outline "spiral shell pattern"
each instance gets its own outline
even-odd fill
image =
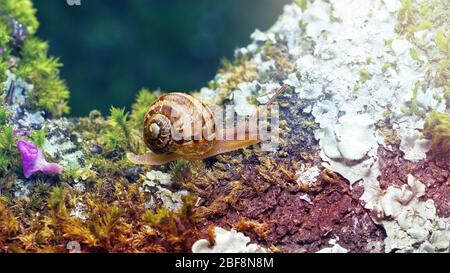
[[[159,98],[149,109],[144,119],[143,130],[145,144],[155,153],[159,154],[170,153],[174,153],[192,158],[200,158],[203,154],[211,149],[215,138],[216,125],[213,113],[206,105],[189,95],[181,93],[170,93]]]

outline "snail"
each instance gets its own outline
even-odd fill
[[[162,96],[155,102],[150,107],[144,118],[143,125],[143,139],[145,144],[151,150],[143,155],[138,155],[131,153],[127,153],[127,158],[132,162],[136,164],[149,165],[162,165],[181,158],[189,160],[204,159],[220,154],[244,148],[258,143],[262,141],[261,137],[257,131],[253,129],[253,133],[247,126],[234,126],[230,128],[221,129],[216,123],[216,118],[210,108],[205,104],[190,95],[182,93],[169,93]],[[287,89],[287,85],[283,85],[268,102],[258,110],[259,115],[265,112],[270,104]],[[246,136],[241,141],[234,138],[230,140],[218,137],[226,134],[232,131],[235,136],[239,134]]]

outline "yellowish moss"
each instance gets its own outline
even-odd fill
[[[192,245],[195,241],[199,239],[199,234],[196,227],[196,219],[193,210],[194,205],[197,199],[197,197],[190,195],[182,197],[183,205],[181,209],[177,212],[173,212],[166,209],[160,209],[155,213],[148,211],[144,217],[144,221],[148,223],[162,234],[164,242],[163,243],[166,247],[170,247],[169,251],[180,252],[189,252]]]
[[[362,68],[359,72],[360,79],[361,83],[363,83],[370,79],[371,79],[372,76],[371,75],[367,69],[366,68]]]
[[[13,237],[17,235],[20,230],[20,223],[16,217],[6,206],[7,201],[5,197],[0,197],[0,249],[4,249],[3,245],[9,240]]]
[[[425,137],[431,140],[431,149],[434,154],[438,154],[447,155],[450,151],[450,116],[446,113],[440,113],[435,111],[428,115],[426,121],[423,132]]]
[[[247,232],[245,233],[251,232],[255,233],[260,239],[266,239],[270,231],[269,225],[267,223],[263,223],[253,220],[252,220],[241,218],[234,226],[235,229],[240,232]]]

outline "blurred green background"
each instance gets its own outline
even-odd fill
[[[166,91],[185,91],[198,90],[214,77],[222,57],[232,58],[235,48],[247,45],[250,41],[249,35],[257,28],[264,30],[268,29],[282,12],[283,6],[292,0],[131,0],[127,1],[107,0],[81,0],[81,6],[69,6],[65,0],[34,0],[41,25],[38,34],[42,38],[50,41],[50,54],[60,57],[64,65],[61,76],[66,80],[71,92],[71,116],[85,116],[93,109],[98,109],[107,114],[111,105],[130,108],[140,87],[147,87],[153,90],[160,88]]]

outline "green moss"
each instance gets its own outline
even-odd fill
[[[4,126],[6,123],[7,116],[7,112],[5,108],[4,107],[0,105],[0,126]]]
[[[7,67],[6,63],[0,61],[0,95],[2,95],[4,87],[4,83],[7,79],[7,77],[6,73]]]
[[[13,134],[13,128],[5,124],[0,126],[0,175],[5,173],[18,162],[18,152],[15,145],[16,140]]]
[[[391,47],[392,43],[393,43],[393,39],[391,38],[386,40],[385,41],[385,46]]]
[[[4,126],[1,128],[0,137],[0,149],[5,150],[12,150],[15,144],[15,140],[13,136],[13,130],[11,126]]]
[[[420,60],[418,52],[413,48],[412,47],[409,51],[411,57],[414,61],[419,62],[420,62]]]
[[[450,104],[450,86],[446,86],[444,90],[444,94],[443,96],[444,98],[447,102],[447,104]]]
[[[386,71],[392,66],[388,63],[385,63],[382,67],[382,73],[388,72]]]
[[[31,138],[33,139],[33,143],[39,147],[42,147],[44,145],[46,138],[46,134],[44,130],[41,130],[37,131],[33,131],[31,134]]]
[[[419,4],[419,12],[420,16],[425,17],[428,15],[431,9],[431,3],[429,2],[423,2]]]
[[[447,155],[450,151],[450,116],[445,113],[440,113],[435,111],[427,116],[426,121],[424,128],[424,136],[431,140],[431,149],[433,153],[438,154],[442,154]]]
[[[438,30],[435,35],[435,41],[436,47],[443,57],[438,63],[437,66],[435,83],[437,87],[441,86],[450,87],[450,36],[446,36],[442,30]]]
[[[5,24],[0,20],[0,47],[3,51],[3,52],[0,56],[0,95],[2,95],[3,87],[3,83],[7,80],[6,71],[8,68],[7,61],[8,52],[8,48],[7,46],[9,42],[9,36],[7,28],[7,25]]]
[[[39,23],[35,15],[36,14],[36,10],[33,6],[32,0],[2,0],[0,3],[0,13],[5,13],[9,15],[16,20],[27,27],[27,29],[30,34],[34,34],[38,28]]]
[[[132,127],[135,128],[141,128],[144,117],[148,110],[149,106],[155,102],[161,93],[157,92],[153,92],[145,88],[141,90],[140,91],[135,102],[132,107],[132,111],[130,115],[130,122]]]
[[[444,86],[450,86],[450,59],[443,59],[437,64],[437,68],[435,78],[435,84],[437,87]]]
[[[50,195],[48,202],[49,207],[54,210],[58,210],[64,206],[65,199],[67,195],[67,192],[61,187],[54,187],[51,192]]]
[[[419,91],[419,87],[420,87],[418,83],[416,83],[413,88],[411,102],[410,101],[408,107],[404,107],[400,110],[405,114],[410,115],[414,115],[422,117],[424,116],[424,111],[420,109],[420,108],[417,102],[417,96]]]
[[[9,44],[10,38],[8,29],[7,25],[8,26],[4,18],[1,21],[0,19],[1,24],[0,25],[0,48],[6,49],[8,44]]]
[[[172,163],[171,163],[170,167],[170,171],[172,175],[174,175],[180,172],[184,166],[188,163],[188,161],[183,159],[179,159]]]
[[[294,3],[299,6],[302,11],[305,11],[307,9],[308,5],[308,0],[294,0]]]
[[[360,68],[359,74],[361,83],[363,83],[367,81],[368,80],[370,80],[372,76],[371,75],[369,72],[366,68],[362,68],[361,70]]]
[[[111,107],[109,120],[112,126],[118,129],[121,129],[126,136],[129,136],[127,124],[129,112],[125,112],[125,108],[121,108]]]
[[[129,113],[125,111],[124,107],[123,109],[112,107],[111,106],[111,111],[109,119],[111,124],[115,130],[111,132],[114,136],[114,134],[118,134],[118,137],[121,133],[124,139],[128,141],[130,139],[130,135],[128,125],[128,119]]]
[[[435,42],[436,46],[440,53],[445,54],[450,54],[450,36],[447,37],[442,30],[438,30],[435,35]]]
[[[114,150],[122,146],[124,142],[124,138],[117,134],[118,133],[114,133],[111,131],[107,131],[105,135],[105,141],[106,139],[105,148],[108,150]]]
[[[425,20],[416,24],[408,26],[408,31],[413,33],[416,32],[421,31],[432,28],[433,27],[433,23],[427,20]]]
[[[417,97],[419,89],[419,88],[418,84],[415,84],[413,89],[413,93],[411,101],[411,107],[412,113],[417,114],[415,115],[420,116],[422,113],[417,103]]]
[[[8,168],[10,163],[10,161],[8,155],[3,154],[5,153],[0,152],[0,174],[4,173]]]
[[[10,156],[9,152],[11,148],[12,136],[12,128],[4,125],[6,125],[6,123],[7,113],[5,108],[1,105],[0,106],[0,174],[4,173],[8,168],[10,164]]]
[[[442,96],[436,93],[435,93],[432,95],[433,99],[434,99],[440,102],[441,102],[443,98],[442,97]]]
[[[20,61],[18,66],[14,71],[16,75],[26,80],[34,85],[34,90],[32,94],[30,94],[33,99],[31,100],[35,108],[45,110],[53,116],[58,117],[69,112],[69,107],[67,103],[70,93],[64,81],[59,78],[59,69],[62,65],[57,58],[51,57],[48,56],[48,44],[45,42],[33,37],[31,37],[25,40],[22,50],[22,54],[23,58]]]

